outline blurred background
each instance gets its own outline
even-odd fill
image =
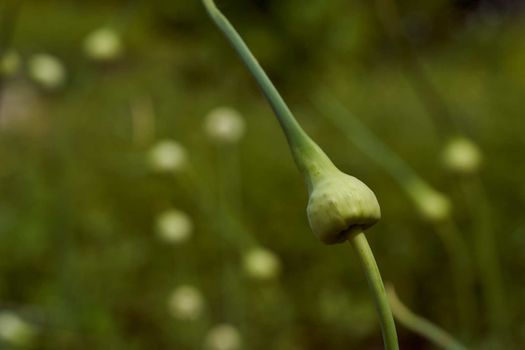
[[[308,227],[306,215],[307,192],[274,115],[248,73],[198,1],[31,1],[1,0],[0,12],[0,349],[382,349],[381,332],[364,276],[350,245],[322,245]],[[525,19],[521,0],[344,1],[340,0],[217,0],[267,71],[301,123],[341,170],[358,177],[374,190],[382,207],[383,220],[367,233],[385,281],[395,286],[399,298],[414,312],[425,317],[473,349],[519,349],[525,347],[525,274],[524,161]],[[400,322],[397,326],[402,349],[435,349],[430,342]],[[400,175],[394,169],[413,169]]]

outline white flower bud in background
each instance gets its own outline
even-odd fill
[[[160,172],[176,172],[182,170],[186,164],[187,156],[186,150],[177,142],[170,140],[163,140],[156,143],[149,151],[149,157],[150,163],[153,169]]]
[[[36,331],[33,326],[32,326],[14,313],[5,311],[0,313],[0,339],[10,344],[22,347],[30,344],[35,335]]]
[[[91,33],[85,38],[84,45],[84,51],[88,57],[96,61],[111,61],[120,57],[123,51],[123,47],[121,38],[118,32],[110,28],[99,28]]]
[[[227,324],[219,324],[210,329],[205,339],[205,348],[208,350],[236,350],[240,349],[242,345],[242,341],[241,336],[239,332],[236,328],[231,325]]]
[[[243,118],[239,112],[229,107],[218,107],[209,112],[205,119],[205,131],[210,138],[215,141],[225,143],[234,143],[239,141],[243,137],[245,130],[245,123]]]
[[[168,307],[171,314],[176,319],[188,321],[197,319],[201,316],[204,308],[204,301],[201,292],[196,288],[192,286],[180,286],[173,291],[168,300]]]
[[[175,244],[187,241],[191,236],[193,229],[193,223],[189,216],[184,212],[174,209],[170,209],[157,216],[156,225],[157,234],[161,240],[166,241],[164,242]]]
[[[413,198],[414,199],[419,210],[424,219],[436,223],[441,222],[448,218],[452,209],[450,201],[446,196],[424,184],[418,184],[411,187],[410,193]]]
[[[8,76],[6,77],[12,76],[17,73],[20,67],[21,63],[20,57],[18,53],[13,50],[9,50],[3,54],[0,58],[0,76]]]
[[[281,265],[278,256],[266,249],[260,248],[252,248],[243,256],[243,268],[247,275],[252,278],[258,280],[270,280],[274,278],[279,274]]]
[[[58,58],[48,54],[36,54],[31,57],[28,63],[29,74],[32,80],[33,80],[45,89],[52,90],[59,88],[65,83],[66,75],[66,71],[63,64]]]
[[[463,175],[467,175],[475,173],[478,171],[482,161],[482,155],[477,145],[467,138],[461,137],[456,137],[449,141],[444,150],[442,157],[445,167],[452,172]]]

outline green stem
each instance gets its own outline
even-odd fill
[[[437,346],[446,350],[466,350],[468,349],[445,331],[424,318],[414,313],[403,304],[396,294],[394,288],[390,286],[387,286],[387,294],[393,313],[397,320],[407,328],[427,339]]]
[[[325,94],[320,97],[316,97],[315,102],[320,110],[327,111],[326,116],[337,128],[341,129],[352,143],[380,167],[384,169],[405,189],[411,189],[414,184],[419,184],[424,182],[414,170],[397,154],[390,149],[381,139],[371,132],[369,128],[356,117],[350,113],[344,105],[337,99]]]
[[[502,344],[506,344],[509,340],[509,332],[510,322],[508,308],[505,301],[504,285],[503,280],[500,260],[498,255],[497,242],[494,236],[493,226],[491,222],[491,214],[490,205],[485,193],[484,187],[479,178],[474,178],[469,182],[463,182],[463,188],[473,215],[476,218],[474,230],[474,242],[478,267],[483,291],[483,296],[487,309],[488,319],[492,332],[498,337]]]
[[[229,21],[220,11],[216,6],[213,0],[202,0],[211,18],[228,40],[241,59],[244,64],[256,81],[272,108],[284,132],[296,163],[300,170],[306,177],[309,189],[311,189],[313,181],[319,178],[324,169],[336,169],[331,161],[315,142],[306,134],[293,115],[284,100],[279,93],[242,38]]]
[[[368,242],[364,233],[360,232],[352,237],[350,242],[356,251],[368,282],[369,287],[374,297],[375,306],[380,320],[384,344],[386,350],[397,350],[399,349],[395,324],[378,267]]]
[[[443,242],[451,263],[451,272],[456,292],[457,309],[459,314],[460,325],[466,339],[472,336],[472,326],[475,322],[475,313],[476,307],[475,302],[474,287],[475,281],[470,258],[465,254],[468,250],[466,242],[462,239],[461,234],[455,224],[450,221],[435,224],[434,228]]]

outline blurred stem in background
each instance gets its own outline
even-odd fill
[[[386,292],[395,317],[402,325],[432,342],[437,346],[445,350],[467,350],[467,347],[463,345],[445,331],[429,321],[411,311],[398,297],[393,286],[388,284],[386,287]]]
[[[218,173],[218,201],[219,209],[223,216],[228,222],[235,218],[242,221],[242,198],[241,179],[239,159],[239,151],[237,145],[233,144],[226,145],[220,144],[215,144],[216,156],[216,169]],[[234,225],[230,222],[227,225],[231,231]],[[252,240],[249,234],[246,238]],[[251,244],[252,242],[245,242]]]
[[[155,116],[155,110],[151,96],[142,96],[130,101],[131,118],[131,122],[133,143],[139,147],[145,147],[149,145],[154,141],[156,125]]]
[[[13,35],[16,28],[16,24],[19,16],[22,3],[22,1],[18,1],[6,0],[1,8],[0,17],[0,55],[2,55],[11,47]]]
[[[115,29],[121,32],[123,32],[129,24],[135,14],[138,10],[139,4],[140,6],[140,1],[136,0],[127,0],[127,2],[123,3],[116,15],[111,18],[108,22],[107,26]]]
[[[225,241],[222,244],[224,256],[223,281],[223,293],[224,313],[230,318],[229,322],[233,322],[238,324],[244,326],[246,318],[244,307],[245,294],[246,294],[239,277],[239,265],[234,264],[230,256],[228,258],[228,244],[234,244],[236,249],[241,253],[245,250],[247,245],[254,245],[252,236],[247,232],[242,232],[236,228],[233,222],[236,216],[240,220],[241,213],[237,212],[240,194],[240,172],[238,166],[238,152],[236,144],[229,145],[215,144],[216,156],[215,167],[218,174],[218,192],[217,209],[219,220],[219,230],[224,235],[231,235],[231,242]],[[239,181],[235,183],[235,178]],[[232,312],[232,316],[227,314]]]
[[[427,76],[424,68],[413,46],[402,25],[395,0],[375,0],[378,16],[387,34],[397,50],[401,67],[404,74],[416,95],[420,98],[429,115],[435,120],[435,126],[442,136],[447,136],[457,129],[457,120],[454,116],[441,95]]]
[[[474,228],[476,235],[475,248],[479,271],[484,290],[484,296],[485,302],[488,308],[490,325],[496,336],[502,337],[500,346],[510,345],[510,331],[511,321],[509,315],[504,293],[500,262],[497,252],[497,241],[494,236],[494,228],[491,222],[491,208],[488,199],[485,194],[484,187],[479,178],[477,177],[462,182],[462,186],[469,204],[471,211],[471,215],[474,219]]]
[[[262,248],[253,234],[243,223],[242,207],[241,178],[238,141],[242,136],[244,125],[238,114],[227,108],[217,108],[206,117],[205,130],[212,144],[214,153],[212,162],[207,158],[205,164],[212,163],[211,170],[194,157],[188,157],[185,150],[173,140],[161,140],[153,150],[158,149],[159,144],[169,145],[170,152],[179,151],[180,164],[168,174],[176,176],[175,180],[190,198],[194,199],[196,206],[204,218],[203,222],[208,222],[214,235],[212,239],[217,243],[217,253],[220,257],[219,266],[221,278],[219,291],[221,296],[221,311],[219,315],[225,319],[220,321],[238,324],[244,334],[248,333],[250,326],[247,321],[247,288],[242,279],[242,274],[252,272],[251,278],[268,281],[274,292],[280,299],[279,304],[287,301],[282,284],[278,283],[276,278],[269,280],[277,276],[280,264],[277,256]],[[145,133],[136,129],[142,125],[155,125],[154,107],[149,99],[144,105],[141,99],[138,108],[132,108],[132,139],[140,146],[154,137],[153,127]],[[215,173],[215,187],[209,186],[205,175]],[[292,324],[288,313],[283,321]],[[194,260],[195,256],[191,252],[189,260]],[[288,310],[293,309],[287,305]]]
[[[242,177],[240,163],[240,147],[239,143],[244,135],[244,120],[240,113],[231,108],[225,107],[218,107],[209,112],[206,118],[205,129],[214,146],[216,152],[215,167],[217,171],[218,183],[217,210],[221,219],[220,228],[225,232],[232,233],[232,241],[227,243],[234,246],[242,263],[236,265],[229,261],[224,285],[226,298],[225,305],[234,302],[239,305],[235,319],[239,324],[243,334],[249,335],[246,307],[247,288],[240,280],[240,271],[256,282],[271,282],[265,286],[270,287],[280,300],[279,305],[289,299],[285,295],[285,287],[277,280],[280,270],[280,261],[274,253],[262,247],[251,230],[244,225],[242,185]],[[284,316],[279,317],[290,326],[291,322],[289,313],[283,311]],[[278,305],[281,310],[290,310],[292,306]]]
[[[505,299],[504,286],[498,248],[490,218],[490,206],[485,194],[485,190],[481,180],[475,179],[463,180],[462,186],[467,189],[465,192],[469,203],[472,217],[475,218],[474,236],[475,240],[474,245],[476,259],[484,293],[483,297],[488,313],[488,319],[492,331],[504,344],[510,341],[509,331],[511,323],[509,312]],[[417,53],[412,44],[403,26],[395,0],[376,0],[375,4],[381,21],[387,34],[397,48],[404,74],[429,114],[434,120],[434,124],[444,139],[451,139],[451,136],[462,133],[458,124],[458,119],[452,112],[447,103],[425,72]]]
[[[202,212],[206,218],[211,212],[209,199],[204,195],[211,192],[203,190],[194,180],[195,176],[192,171],[192,166],[186,158],[186,150],[174,140],[162,140],[155,144],[157,119],[156,110],[151,96],[143,95],[129,101],[130,122],[131,130],[130,141],[136,148],[143,150],[154,144],[153,148],[149,152],[151,167],[156,171],[170,176],[169,180],[181,184],[182,188],[192,194],[191,198],[195,199],[197,210]],[[168,308],[179,323],[176,332],[180,341],[194,349],[201,349],[203,335],[211,325],[210,316],[198,288],[193,286],[194,282],[201,277],[194,273],[199,265],[198,256],[187,245],[179,246],[184,241],[178,241],[169,257],[170,278],[177,286],[168,301]],[[166,192],[169,194],[163,200],[167,202],[171,201],[171,192]],[[179,211],[172,208],[167,212]],[[159,153],[159,143],[161,149]]]
[[[457,305],[462,331],[469,336],[475,317],[475,297],[473,293],[474,277],[466,243],[461,234],[449,216],[450,212],[447,198],[435,190],[420,177],[400,156],[395,153],[354,116],[337,100],[325,94],[314,100],[318,109],[324,111],[327,118],[338,128],[343,131],[350,141],[378,165],[391,175],[417,207],[425,219],[431,223],[435,231],[442,240],[450,260],[452,277],[455,285],[457,301]]]
[[[2,65],[3,60],[10,51],[14,34],[16,28],[16,24],[20,15],[20,10],[22,5],[22,1],[14,0],[6,0],[1,8],[0,17],[0,66]],[[0,67],[0,119],[2,116],[2,104],[5,81],[4,73]]]
[[[452,275],[457,293],[457,302],[462,330],[463,338],[471,341],[473,337],[473,329],[475,329],[476,317],[478,317],[476,310],[476,295],[474,291],[475,283],[475,277],[470,257],[468,254],[469,249],[467,244],[458,228],[451,219],[441,222],[434,223],[434,229],[444,244],[446,249],[449,253],[450,263],[454,271]]]

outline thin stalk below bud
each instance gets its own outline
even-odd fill
[[[357,254],[363,270],[366,276],[369,287],[374,297],[375,306],[380,320],[385,350],[398,350],[399,348],[395,324],[386,293],[376,261],[364,233],[362,232],[352,236],[350,241]]]

